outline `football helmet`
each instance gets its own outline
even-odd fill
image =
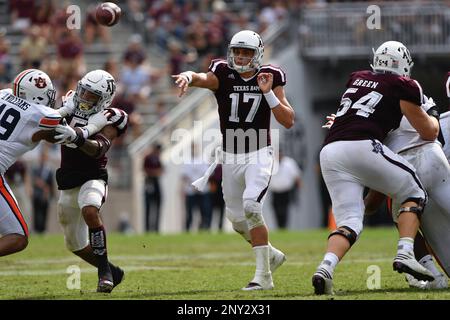
[[[56,95],[56,91],[50,77],[43,71],[36,69],[28,69],[23,71],[14,78],[13,85],[12,94],[16,96],[32,103],[42,105],[53,108],[55,107]]]
[[[250,30],[244,30],[235,34],[232,38],[228,47],[227,58],[228,66],[233,69],[240,73],[244,73],[250,71],[258,69],[261,66],[264,52],[264,47],[263,42],[259,34]],[[250,60],[248,64],[240,66],[235,63],[235,58],[233,48],[245,48],[254,50],[254,55]]]
[[[110,105],[114,97],[116,90],[116,85],[113,76],[104,70],[95,70],[86,74],[78,83],[73,99],[76,109],[86,115],[90,115],[101,111]]]
[[[380,45],[375,52],[372,48],[374,55],[373,60],[373,64],[370,65],[374,71],[387,71],[401,76],[405,76],[409,77],[411,73],[411,70],[414,64],[412,60],[411,55],[408,49],[401,42],[395,41],[387,41]]]

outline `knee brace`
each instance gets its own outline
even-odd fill
[[[357,233],[353,230],[350,228],[346,226],[341,226],[330,234],[328,238],[328,239],[334,235],[339,235],[345,237],[349,242],[351,247],[354,243],[355,243],[358,237]]]
[[[90,180],[83,184],[80,189],[78,196],[78,205],[81,209],[87,206],[93,206],[100,209],[106,199],[107,192],[107,188],[106,183],[102,180]]]
[[[262,213],[262,205],[259,203],[253,200],[244,200],[243,205],[244,203],[244,210],[248,225],[249,230],[253,229],[253,228],[261,226],[265,226],[265,222]]]
[[[247,221],[241,221],[239,222],[232,222],[232,228],[243,237],[246,241],[250,242],[251,240],[251,238]]]
[[[403,202],[399,210],[398,211],[398,216],[403,213],[406,212],[411,212],[417,215],[419,219],[420,219],[423,213],[425,206],[425,200],[420,198],[408,198],[407,200]],[[418,205],[411,207],[407,207],[403,204],[407,202],[414,202]]]

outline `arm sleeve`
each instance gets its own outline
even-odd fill
[[[52,130],[56,128],[56,127],[60,122],[62,118],[58,115],[45,115],[47,116],[43,116],[39,121],[39,129],[46,130]]]
[[[273,74],[273,88],[275,88],[279,86],[285,86],[286,84],[286,73],[280,68],[274,66],[270,66],[271,73]]]
[[[421,87],[419,83],[415,80],[407,78],[400,78],[397,90],[399,97],[400,100],[403,100],[408,101],[417,105],[422,105],[423,99],[423,92]]]
[[[215,59],[213,60],[212,60],[210,65],[208,69],[208,71],[212,72],[216,77],[220,80],[222,74],[224,74],[224,69],[227,68],[227,63],[225,60],[219,59]]]

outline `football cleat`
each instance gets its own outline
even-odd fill
[[[330,295],[334,294],[333,289],[332,278],[332,274],[331,270],[326,270],[328,269],[326,265],[321,264],[317,269],[312,278],[312,286],[313,284],[315,294],[320,295],[325,294]]]
[[[98,283],[97,290],[97,292],[106,293],[110,293],[113,289],[114,287],[114,283],[110,280],[105,278],[101,278]]]
[[[406,280],[411,288],[417,288],[425,290],[441,289],[445,289],[448,288],[448,281],[445,275],[441,274],[440,276],[435,276],[435,280],[431,281],[420,281],[416,279],[412,276],[408,274],[405,275]]]
[[[269,290],[274,288],[274,286],[271,273],[269,272],[267,275],[263,276],[260,275],[258,276],[255,275],[254,279],[245,287],[241,289],[244,291],[263,290]]]
[[[110,265],[113,282],[113,288],[114,288],[118,285],[125,279],[125,275],[124,270],[119,267],[111,265]]]
[[[399,250],[394,260],[393,265],[393,270],[402,273],[406,273],[411,275],[418,280],[433,281],[434,277],[431,272],[421,265],[415,258],[413,253],[402,250]]]
[[[270,270],[272,274],[286,261],[286,257],[284,253],[277,249],[273,247],[270,250]]]

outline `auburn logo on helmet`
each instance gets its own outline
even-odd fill
[[[45,79],[41,77],[36,78],[38,79],[34,78],[35,84],[36,87],[41,89],[46,87],[47,85],[47,84]]]

